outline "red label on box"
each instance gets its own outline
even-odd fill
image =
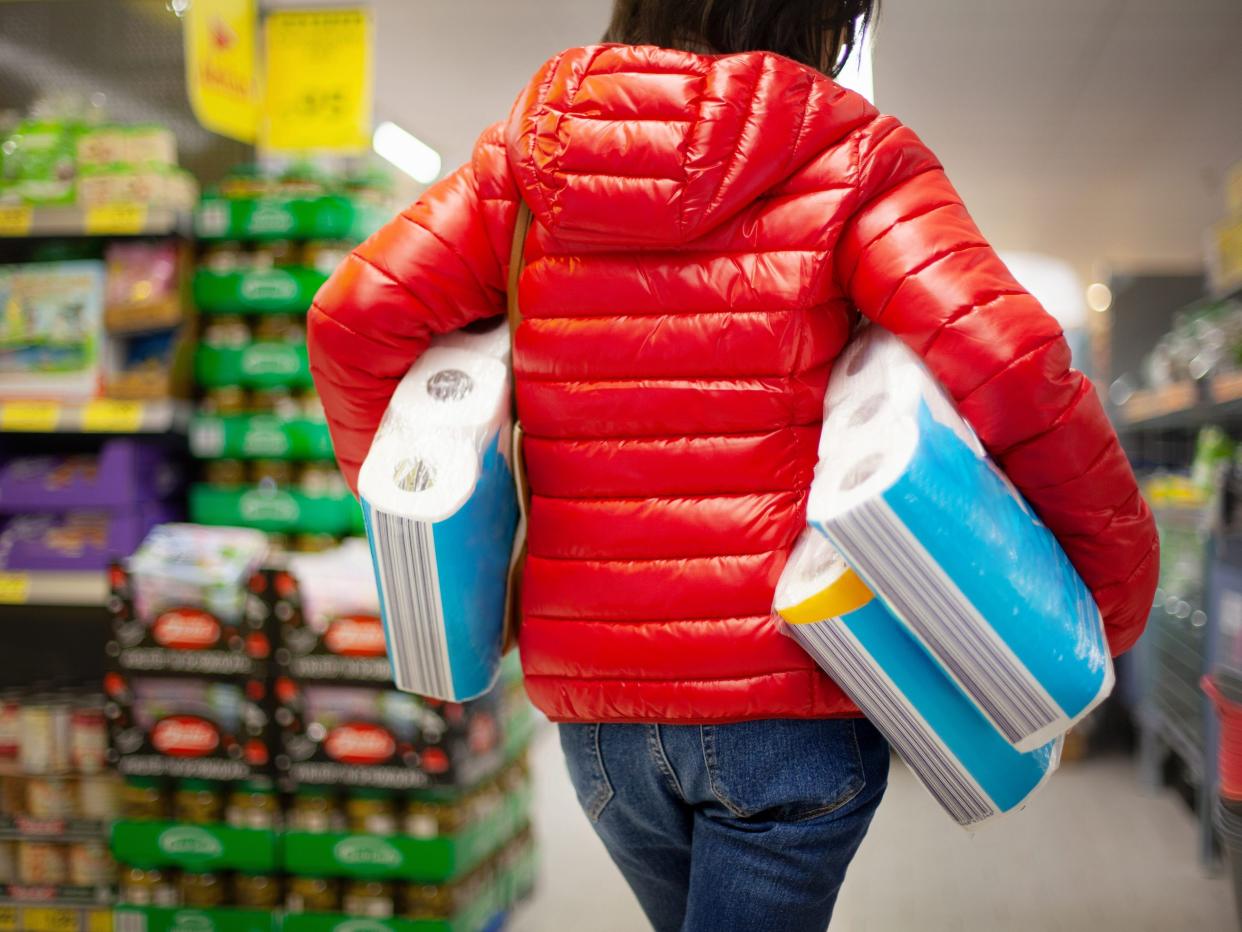
[[[206,719],[194,716],[180,715],[163,719],[154,726],[151,733],[151,742],[160,753],[176,757],[200,757],[211,753],[219,744],[219,732],[216,726]]]
[[[220,637],[220,624],[211,614],[197,609],[183,608],[163,613],[155,622],[152,628],[152,635],[155,641],[162,646],[180,650],[194,650],[207,648],[217,643]]]
[[[364,616],[346,616],[337,619],[330,624],[324,636],[324,645],[334,654],[353,657],[383,657],[387,651],[382,624],[379,618]]]
[[[396,743],[392,735],[384,728],[366,723],[350,723],[336,727],[329,732],[324,742],[324,748],[328,755],[341,763],[365,765],[378,764],[389,760],[396,751]]]

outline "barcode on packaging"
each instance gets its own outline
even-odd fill
[[[389,648],[395,683],[400,689],[435,698],[452,698],[453,692],[432,524],[389,514],[371,508],[370,513],[383,616],[390,640]]]

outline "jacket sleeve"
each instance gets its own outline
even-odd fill
[[[936,159],[913,132],[891,117],[881,117],[860,136],[857,177],[858,206],[843,231],[836,257],[838,282],[864,315],[898,335],[928,363],[990,453],[1057,538],[1099,604],[1112,652],[1117,655],[1131,647],[1143,630],[1157,583],[1159,546],[1153,519],[1095,389],[1082,373],[1070,368],[1070,353],[1058,324],[1015,280],[976,227]]]
[[[311,369],[328,421],[338,462],[351,488],[356,492],[358,471],[398,382],[426,349],[433,334],[451,332],[475,320],[500,314],[505,308],[506,268],[519,195],[509,170],[499,123],[482,135],[471,162],[430,188],[420,199],[354,250],[319,291],[308,314],[307,335]]]

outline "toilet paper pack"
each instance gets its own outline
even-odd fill
[[[1054,537],[1002,473],[989,460],[975,436],[919,359],[893,335],[873,326],[863,331],[835,369],[828,390],[821,448],[826,454],[816,472],[808,505],[808,523],[826,535],[850,565],[989,720],[1019,751],[1033,751],[1067,730],[1107,696],[1113,685],[1113,671],[1098,608]]]
[[[1020,808],[1057,768],[1060,754],[1060,739],[1025,754],[1015,749],[958,688],[946,672],[845,563],[825,537],[808,528],[794,550],[777,587],[775,607],[787,624],[786,630],[813,657],[896,748],[920,782],[959,824],[973,829],[1002,814]]]
[[[509,376],[506,364],[490,356],[460,348],[433,346],[422,356],[398,386],[360,472],[359,489],[379,594],[380,610],[396,685],[404,691],[459,702],[483,694],[494,682],[499,669],[507,579],[518,515],[509,451]]]

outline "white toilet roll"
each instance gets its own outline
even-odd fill
[[[825,533],[854,569],[1007,738],[1021,751],[1037,749],[1085,715],[1110,692],[1114,676],[1098,610],[1058,543],[984,453],[976,437],[919,359],[893,336],[875,327],[860,333],[831,378],[828,394],[835,399],[825,424],[820,448],[824,453],[808,502],[808,522]]]
[[[464,349],[431,347],[411,368],[394,393],[386,417],[401,421],[423,432],[442,427],[473,433],[489,434],[506,417],[509,406],[507,367],[498,360]]]
[[[511,340],[508,319],[504,315],[480,321],[473,325],[449,333],[435,336],[432,346],[448,348],[463,349],[496,359],[507,364],[511,353]]]
[[[462,701],[482,694],[493,685],[499,669],[507,578],[517,520],[514,482],[508,459],[509,378],[503,362],[466,350],[434,346],[413,366],[396,391],[359,475],[359,487],[395,683],[400,689],[445,700]]]
[[[826,538],[810,528],[803,533],[777,585],[775,607],[786,623],[785,629],[841,687],[896,748],[920,782],[959,824],[972,830],[1002,814],[1021,808],[1058,766],[1060,740],[1028,753],[1018,752],[959,690],[945,671],[848,567]]]

